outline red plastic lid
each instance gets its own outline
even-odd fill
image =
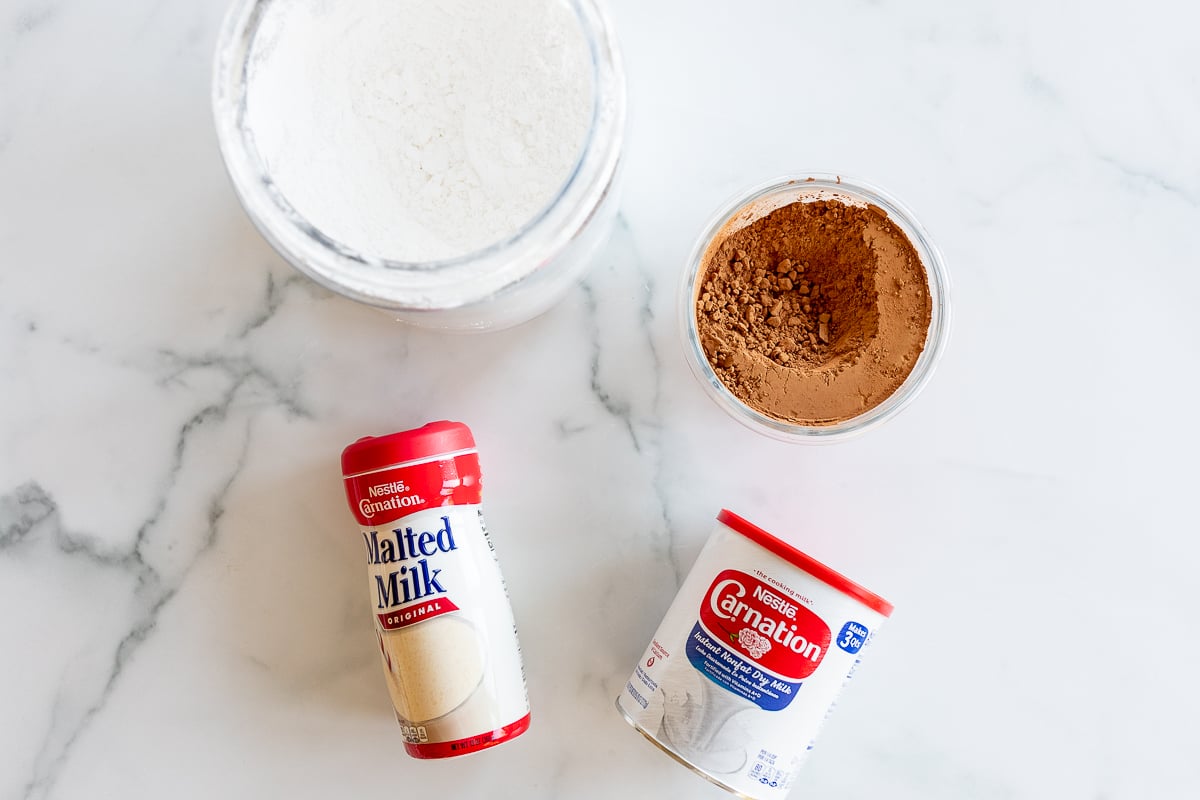
[[[443,420],[429,423],[419,428],[377,437],[364,437],[345,448],[342,454],[342,467],[344,478],[399,464],[443,454],[475,448],[475,442],[469,427],[463,423]]]
[[[716,518],[723,524],[837,590],[855,599],[886,617],[890,616],[894,608],[891,603],[792,546],[727,509],[722,509]]]

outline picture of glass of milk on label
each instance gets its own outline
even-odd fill
[[[706,769],[725,772],[738,771],[746,758],[743,750],[740,759],[722,755],[720,749],[713,750],[725,725],[739,712],[756,708],[768,711],[780,711],[791,703],[805,678],[812,674],[820,663],[832,637],[829,628],[814,612],[789,600],[755,577],[737,570],[725,570],[718,574],[705,594],[685,647],[687,664],[707,681],[700,681],[695,695],[686,692],[681,704],[678,691],[667,696],[664,705],[664,733],[684,755]]]
[[[364,536],[372,562],[373,596],[377,610],[377,636],[384,661],[388,687],[398,718],[406,730],[431,722],[461,707],[481,685],[486,658],[479,632],[471,622],[455,612],[461,611],[442,585],[443,566],[431,567],[429,555],[453,553],[456,547],[449,515],[441,517],[441,529],[409,536],[417,544],[407,550],[407,554],[426,556],[409,565],[403,538],[414,529],[393,532],[396,540],[384,539],[381,547],[378,531]],[[421,536],[430,537],[428,548],[419,551]],[[414,731],[410,738],[420,742],[420,734]]]

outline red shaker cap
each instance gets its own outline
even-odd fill
[[[376,437],[364,437],[346,447],[342,454],[342,471],[346,478],[408,462],[420,460],[440,455],[475,449],[475,441],[468,426],[460,422],[442,420],[429,423],[419,428]]]
[[[857,600],[885,617],[889,617],[894,609],[891,603],[803,552],[727,509],[722,509],[717,518],[719,522],[842,593]]]

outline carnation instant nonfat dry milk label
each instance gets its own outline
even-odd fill
[[[425,428],[350,445],[375,449],[366,456],[366,468],[345,475],[347,497],[361,528],[361,539],[368,569],[367,586],[388,689],[409,754],[423,759],[466,754],[520,735],[529,725],[529,709],[516,631],[504,583],[483,518],[478,456],[473,447],[425,456],[423,452],[465,436],[455,423],[433,423]],[[374,468],[369,466],[379,459],[409,457],[404,461]],[[391,437],[401,437],[395,448],[384,446]],[[351,459],[354,467],[364,467],[363,457]],[[465,442],[474,443],[467,430]]]
[[[891,605],[728,511],[721,512],[719,522],[616,703],[629,722],[659,746],[721,787],[757,799],[784,798],[838,692],[853,672],[863,648],[891,610]]]

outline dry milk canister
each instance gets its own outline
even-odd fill
[[[785,796],[820,727],[843,685],[852,675],[864,648],[893,609],[890,603],[733,513],[722,509],[715,528],[616,703],[626,720],[665,752],[719,786],[750,800],[777,800]]]
[[[482,513],[482,487],[478,455],[471,430],[460,422],[438,421],[413,430],[359,440],[343,450],[342,461],[345,491],[352,511],[359,524],[367,567],[367,584],[377,640],[387,684],[408,754],[417,758],[443,758],[474,752],[508,741],[527,730],[530,716],[520,651],[506,589]]]

